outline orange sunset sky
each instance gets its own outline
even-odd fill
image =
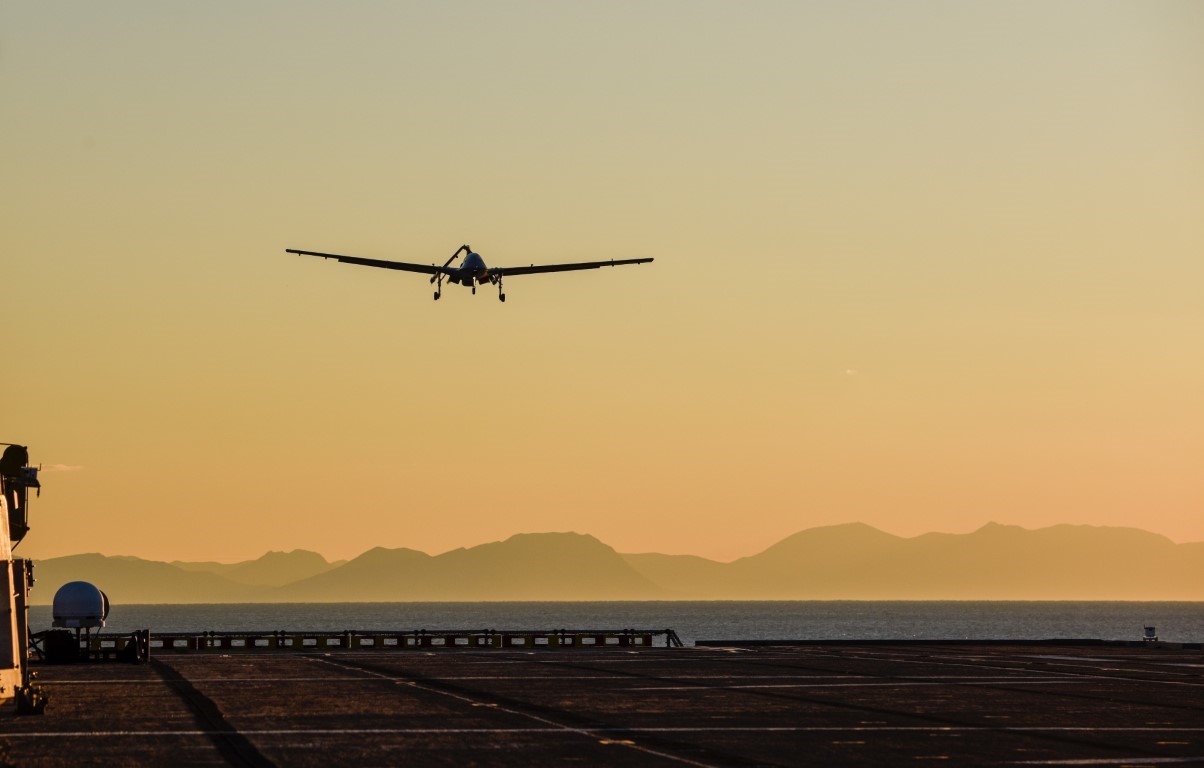
[[[971,531],[991,520],[1033,528],[1062,522],[1141,527],[1180,541],[1204,540],[1204,4],[1197,2],[668,2],[6,3],[0,7],[0,247],[5,363],[0,441],[25,443],[46,469],[22,555],[44,558],[80,552],[233,561],[300,546],[342,559],[379,545],[437,552],[536,531],[588,532],[620,550],[694,554],[725,560],[753,553],[802,528],[859,520],[899,535]],[[509,279],[506,303],[450,285],[436,304],[425,277],[287,255],[286,247],[440,264],[463,242],[497,265],[655,256],[654,265]]]

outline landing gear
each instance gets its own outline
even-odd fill
[[[499,295],[498,297],[501,302],[505,302],[506,298],[503,287],[502,281],[502,277],[503,276],[499,275],[496,280],[498,287],[499,291]]]
[[[432,275],[429,282],[436,285],[434,296],[434,300],[438,301],[441,296],[441,285],[444,278],[448,273],[447,266],[462,252],[467,252],[471,253],[471,248],[467,245],[461,245],[445,263],[442,267],[437,269]],[[436,267],[432,263],[432,268]]]

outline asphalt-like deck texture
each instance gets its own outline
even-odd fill
[[[783,766],[814,765],[1127,765],[1204,764],[1204,652],[1171,647],[865,645],[734,648],[547,650],[334,651],[324,654],[239,651],[231,654],[161,653],[144,666],[108,662],[37,667],[51,700],[45,715],[16,717],[10,704],[0,716],[0,761],[22,766],[114,765],[484,765]]]

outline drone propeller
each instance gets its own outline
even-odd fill
[[[442,274],[442,270],[446,269],[451,262],[457,258],[461,251],[471,252],[471,247],[467,245],[463,245],[458,249],[449,258],[442,267],[440,272],[430,278],[430,283],[435,283],[436,279]]]

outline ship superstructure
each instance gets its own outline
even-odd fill
[[[28,627],[28,599],[33,580],[33,566],[29,560],[14,557],[13,550],[22,541],[29,529],[28,522],[29,489],[40,489],[37,468],[30,466],[27,448],[19,445],[7,444],[0,460],[0,579],[0,630],[0,704],[16,698],[19,711],[40,710],[40,695],[31,688],[28,666],[29,634]]]

